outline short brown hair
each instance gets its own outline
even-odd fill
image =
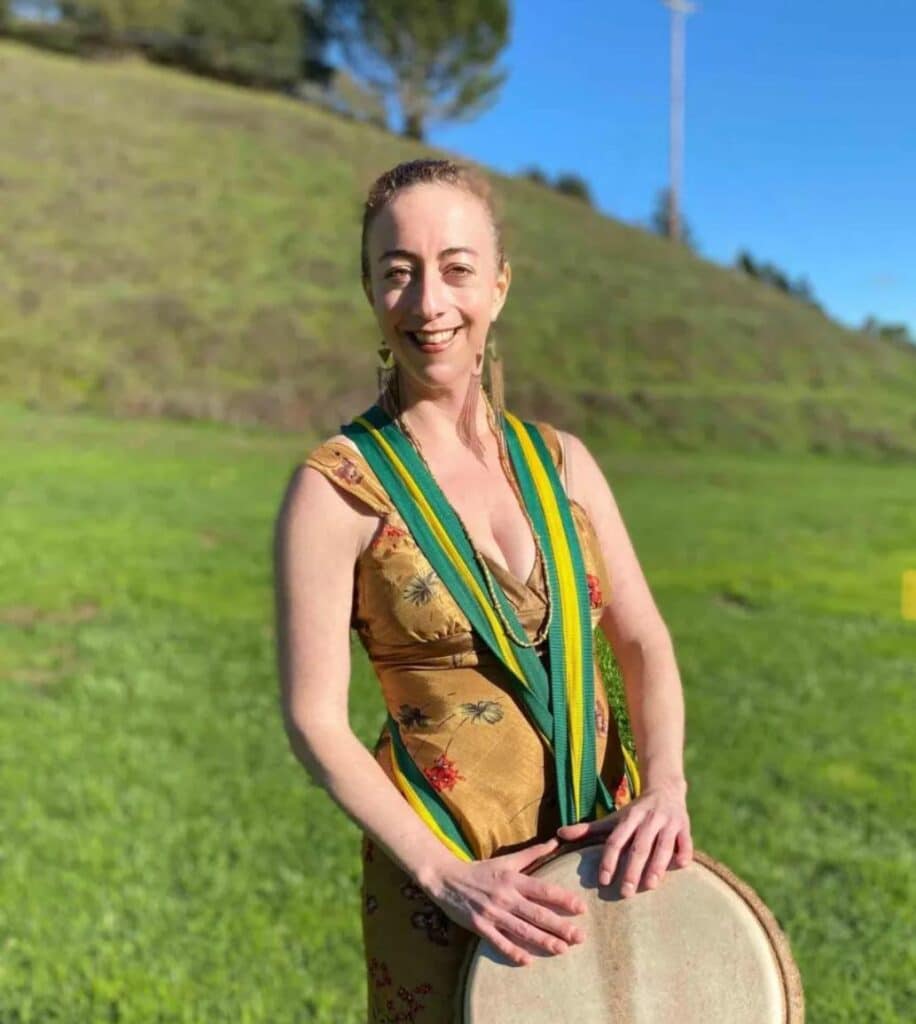
[[[375,217],[393,198],[399,191],[414,185],[428,183],[443,183],[465,189],[483,202],[493,227],[495,241],[497,269],[502,270],[507,260],[502,239],[502,232],[495,194],[490,182],[484,174],[470,164],[444,159],[419,159],[401,163],[380,175],[370,188],[363,212],[361,243],[361,270],[364,283],[370,279],[368,252],[368,234]]]

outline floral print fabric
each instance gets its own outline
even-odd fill
[[[560,824],[550,756],[522,708],[514,700],[504,666],[486,648],[411,536],[377,478],[357,450],[345,441],[333,439],[312,450],[305,462],[360,500],[380,518],[373,540],[356,561],[352,622],[375,670],[386,703],[410,755],[456,818],[479,858],[495,856],[550,837]],[[449,920],[378,846],[363,836],[362,915],[367,984],[367,1021],[375,1022],[415,1021],[441,1024],[453,1020],[461,964],[472,935]],[[597,662],[595,668],[596,767],[619,806],[630,800],[619,739]],[[504,589],[529,637],[534,636],[548,611],[543,566],[538,559],[527,581],[521,581],[497,563],[487,560],[492,574]],[[569,502],[584,558],[593,626],[598,623],[611,596],[611,585],[595,532],[583,506]],[[374,750],[377,761],[394,784],[388,728],[383,726]],[[552,426],[539,422],[538,427],[561,473],[562,449]]]

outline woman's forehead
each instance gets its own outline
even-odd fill
[[[408,188],[397,194],[379,213],[373,226],[373,243],[375,248],[382,251],[395,247],[426,253],[432,251],[437,254],[441,249],[468,246],[480,253],[489,242],[490,228],[487,214],[481,201],[475,196],[455,187],[438,185],[421,185]]]

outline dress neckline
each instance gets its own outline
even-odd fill
[[[541,559],[539,553],[536,548],[534,563],[526,581],[523,581],[510,570],[499,563],[490,555],[480,552],[482,558],[486,561],[489,568],[494,574],[510,581],[520,588],[540,595],[539,589],[534,582],[539,570]]]
[[[533,564],[526,580],[522,579],[505,566],[496,561],[494,557],[481,551],[474,540],[468,537],[470,544],[480,557],[485,560],[489,569],[497,575],[512,582],[519,588],[536,594],[542,598],[541,590],[533,584],[542,562],[541,554],[536,542]],[[341,445],[347,450],[348,454],[357,458],[364,470],[371,474],[371,468],[362,453],[350,440],[345,441],[335,440],[336,444]],[[456,511],[443,492],[443,497],[455,516],[461,521]],[[514,492],[515,488],[510,480],[510,486]],[[502,466],[505,473],[506,467]]]
[[[523,581],[506,567],[494,560],[492,556],[485,554],[481,552],[481,557],[485,559],[489,568],[502,578],[514,584],[515,588],[534,594],[539,598],[543,599],[542,587],[535,585],[536,578],[543,569],[540,553],[536,549],[534,563],[527,579]],[[371,468],[358,448],[348,439],[341,440],[335,438],[331,443],[345,450],[348,456],[359,461],[361,469],[370,476],[374,477]],[[572,509],[578,507],[584,515],[586,519],[590,521],[590,517],[579,501],[567,495],[567,499]],[[360,557],[367,554],[372,549],[369,544]],[[410,535],[415,545],[416,540]],[[543,572],[540,578],[543,582]]]

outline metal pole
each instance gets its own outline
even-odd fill
[[[662,0],[671,11],[670,28],[670,93],[669,116],[669,181],[668,236],[678,242],[681,238],[681,198],[683,171],[684,125],[685,32],[685,16],[695,10],[696,6],[687,0]]]

